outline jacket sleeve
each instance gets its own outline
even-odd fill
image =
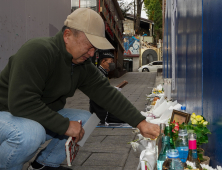
[[[50,70],[49,65],[50,61],[48,59],[49,54],[47,50],[40,44],[31,43],[33,44],[23,46],[15,55],[10,58],[9,63],[7,67],[9,73],[8,106],[9,110],[13,115],[17,116],[31,119],[36,121],[40,123],[44,127],[52,131],[61,135],[65,133],[68,128],[69,124],[69,119],[62,116],[48,107],[42,102],[41,98],[45,89],[45,84],[49,75]]]
[[[83,81],[79,88],[83,93],[84,93],[91,99],[106,110],[114,115],[121,120],[122,120],[130,124],[131,126],[136,127],[141,121],[145,119],[145,117],[141,115],[141,114],[119,91],[112,86],[110,84],[107,78],[103,77],[99,72],[97,68],[92,64],[88,64],[85,68],[86,73]]]

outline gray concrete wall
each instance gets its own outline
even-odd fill
[[[133,72],[138,72],[139,64],[139,57],[133,57]]]
[[[10,56],[16,53],[23,43],[30,39],[34,37],[53,36],[61,29],[67,16],[71,11],[71,0],[18,0],[0,0],[0,73],[7,63]]]

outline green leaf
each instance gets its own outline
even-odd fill
[[[204,128],[203,131],[203,133],[207,134],[211,134],[210,130],[206,128]]]
[[[198,157],[200,161],[203,161],[203,154],[202,153],[198,153]]]
[[[188,170],[189,169],[193,169],[191,166],[187,165]]]
[[[201,131],[196,131],[197,138],[201,138],[202,136],[202,135]]]

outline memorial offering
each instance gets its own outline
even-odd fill
[[[75,137],[69,137],[66,143],[65,142],[65,147],[67,160],[67,164],[68,166],[72,166],[72,162],[73,162],[79,150],[79,146],[75,141]],[[81,120],[77,121],[82,125],[82,121]]]
[[[134,130],[139,138],[131,142],[129,142],[132,146],[136,154],[140,153],[140,160],[139,165],[137,170],[142,169],[147,169],[151,170],[153,167],[150,169],[148,165],[153,165],[153,162],[155,162],[155,170],[167,169],[168,164],[163,162],[177,161],[177,159],[179,163],[177,167],[180,167],[180,169],[215,170],[209,166],[209,160],[211,159],[203,154],[203,150],[200,145],[208,143],[208,135],[212,133],[210,131],[208,128],[209,122],[201,115],[197,115],[194,113],[191,114],[186,112],[186,107],[171,99],[169,100],[164,94],[164,90],[160,84],[158,87],[153,89],[152,93],[146,96],[150,105],[151,106],[147,105],[146,111],[141,111],[141,114],[146,117],[146,121],[152,123],[160,125],[161,130],[160,135],[157,139],[153,140],[148,138],[145,138],[140,134],[138,129],[134,129]],[[172,149],[171,153],[167,154],[166,150]],[[217,170],[222,170],[221,166],[217,166]],[[150,155],[154,155],[152,159],[150,159]],[[147,154],[149,149],[152,153]]]

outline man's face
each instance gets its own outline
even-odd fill
[[[93,57],[96,50],[96,49],[89,41],[83,32],[79,32],[78,35],[76,35],[74,36],[72,31],[70,29],[66,29],[64,32],[63,36],[66,47],[66,49],[73,57],[72,62],[76,64],[78,64],[82,63],[90,57]]]
[[[108,72],[110,71],[109,67],[109,63],[113,63],[113,58],[106,58],[101,62],[101,66],[105,69],[106,69],[107,73]]]

